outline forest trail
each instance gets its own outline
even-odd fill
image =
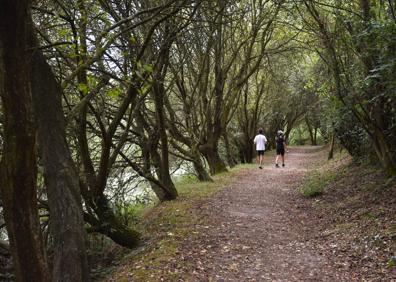
[[[304,211],[298,204],[298,196],[296,189],[304,174],[308,171],[314,169],[316,165],[325,160],[324,152],[315,147],[300,147],[291,149],[286,156],[286,167],[275,168],[273,156],[265,156],[265,164],[263,169],[243,169],[234,176],[234,182],[210,201],[199,208],[199,212],[208,219],[209,225],[197,225],[193,235],[183,243],[181,259],[196,267],[185,277],[186,281],[354,281],[353,277],[342,271],[330,262],[308,239],[309,227],[304,225],[303,216]]]

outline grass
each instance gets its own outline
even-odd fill
[[[395,203],[396,187],[394,182],[388,182],[383,173],[376,168],[367,164],[359,165],[346,162],[340,166],[333,165],[333,161],[327,163],[314,173],[309,173],[309,176],[300,188],[308,196],[326,192],[323,196],[313,201],[306,201],[312,204],[311,216],[320,218],[320,222],[314,221],[318,225],[318,230],[327,230],[324,232],[320,231],[319,235],[327,235],[317,237],[319,241],[325,240],[325,245],[335,244],[334,252],[337,260],[346,261],[352,257],[354,262],[353,268],[358,270],[356,278],[360,281],[374,277],[378,280],[387,281],[394,276],[396,261],[395,253],[396,247]],[[368,259],[367,254],[370,254]]]
[[[327,186],[331,183],[335,181],[344,175],[346,171],[344,166],[340,171],[340,165],[349,155],[345,152],[335,152],[334,157],[331,161],[326,162],[316,170],[312,170],[305,178],[303,182],[298,189],[299,193],[305,197],[310,198],[322,195],[325,191]]]
[[[314,171],[309,176],[307,180],[299,187],[299,192],[305,197],[309,197],[307,198],[314,197],[320,195],[324,193],[325,187],[328,183],[330,181],[334,179],[334,175],[333,174],[329,174],[324,172]]]
[[[309,174],[303,183],[298,190],[304,197],[310,198],[318,196],[324,193],[327,185],[335,181],[338,177],[345,172],[334,171],[325,166],[325,167],[315,170],[309,173]]]
[[[394,268],[396,265],[396,257],[391,257],[387,262],[387,268]]]
[[[194,225],[205,225],[205,219],[193,211],[193,207],[198,206],[207,199],[211,198],[224,189],[232,180],[232,176],[241,169],[251,168],[255,165],[249,164],[244,165],[239,165],[225,173],[220,174],[213,177],[214,182],[199,182],[195,177],[187,175],[179,178],[175,184],[179,194],[178,199],[168,202],[160,203],[155,206],[139,212],[139,229],[145,237],[143,240],[146,241],[138,250],[131,251],[124,256],[120,261],[120,266],[111,275],[111,281],[162,281],[176,281],[182,278],[176,269],[181,268],[188,268],[188,265],[180,265],[187,263],[177,260],[181,244],[186,238],[191,238],[196,235],[194,232]],[[172,269],[166,267],[173,265]]]

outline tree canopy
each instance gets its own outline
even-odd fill
[[[331,0],[248,0],[240,1],[218,0],[164,0],[54,1],[4,0],[0,4],[1,193],[3,239],[9,242],[18,281],[87,281],[89,272],[86,254],[86,234],[100,233],[120,245],[131,248],[138,244],[140,235],[132,223],[124,220],[122,212],[143,188],[149,189],[158,201],[169,201],[179,197],[172,175],[182,172],[192,173],[201,181],[212,181],[211,176],[225,171],[236,164],[252,162],[254,154],[253,139],[261,126],[273,149],[276,130],[284,129],[288,143],[317,145],[338,143],[349,152],[356,162],[366,161],[379,164],[390,178],[396,175],[396,2],[372,0],[347,1]],[[54,258],[50,268],[46,258],[49,253]]]

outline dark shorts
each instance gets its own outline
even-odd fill
[[[260,155],[264,155],[264,150],[257,150],[257,153],[260,157]]]
[[[281,147],[280,148],[276,148],[276,154],[278,155],[282,155],[283,157],[285,153],[285,149]]]

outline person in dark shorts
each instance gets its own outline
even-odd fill
[[[259,164],[259,168],[262,169],[263,158],[265,149],[265,145],[267,141],[267,140],[263,133],[263,129],[261,127],[258,131],[258,135],[255,136],[254,141],[255,146],[256,144],[257,158],[257,163]]]
[[[276,154],[277,154],[275,162],[275,166],[278,167],[279,167],[278,163],[279,157],[280,155],[282,159],[282,165],[284,168],[285,164],[285,158],[284,158],[286,147],[286,143],[283,131],[279,129],[275,138],[276,144]]]

